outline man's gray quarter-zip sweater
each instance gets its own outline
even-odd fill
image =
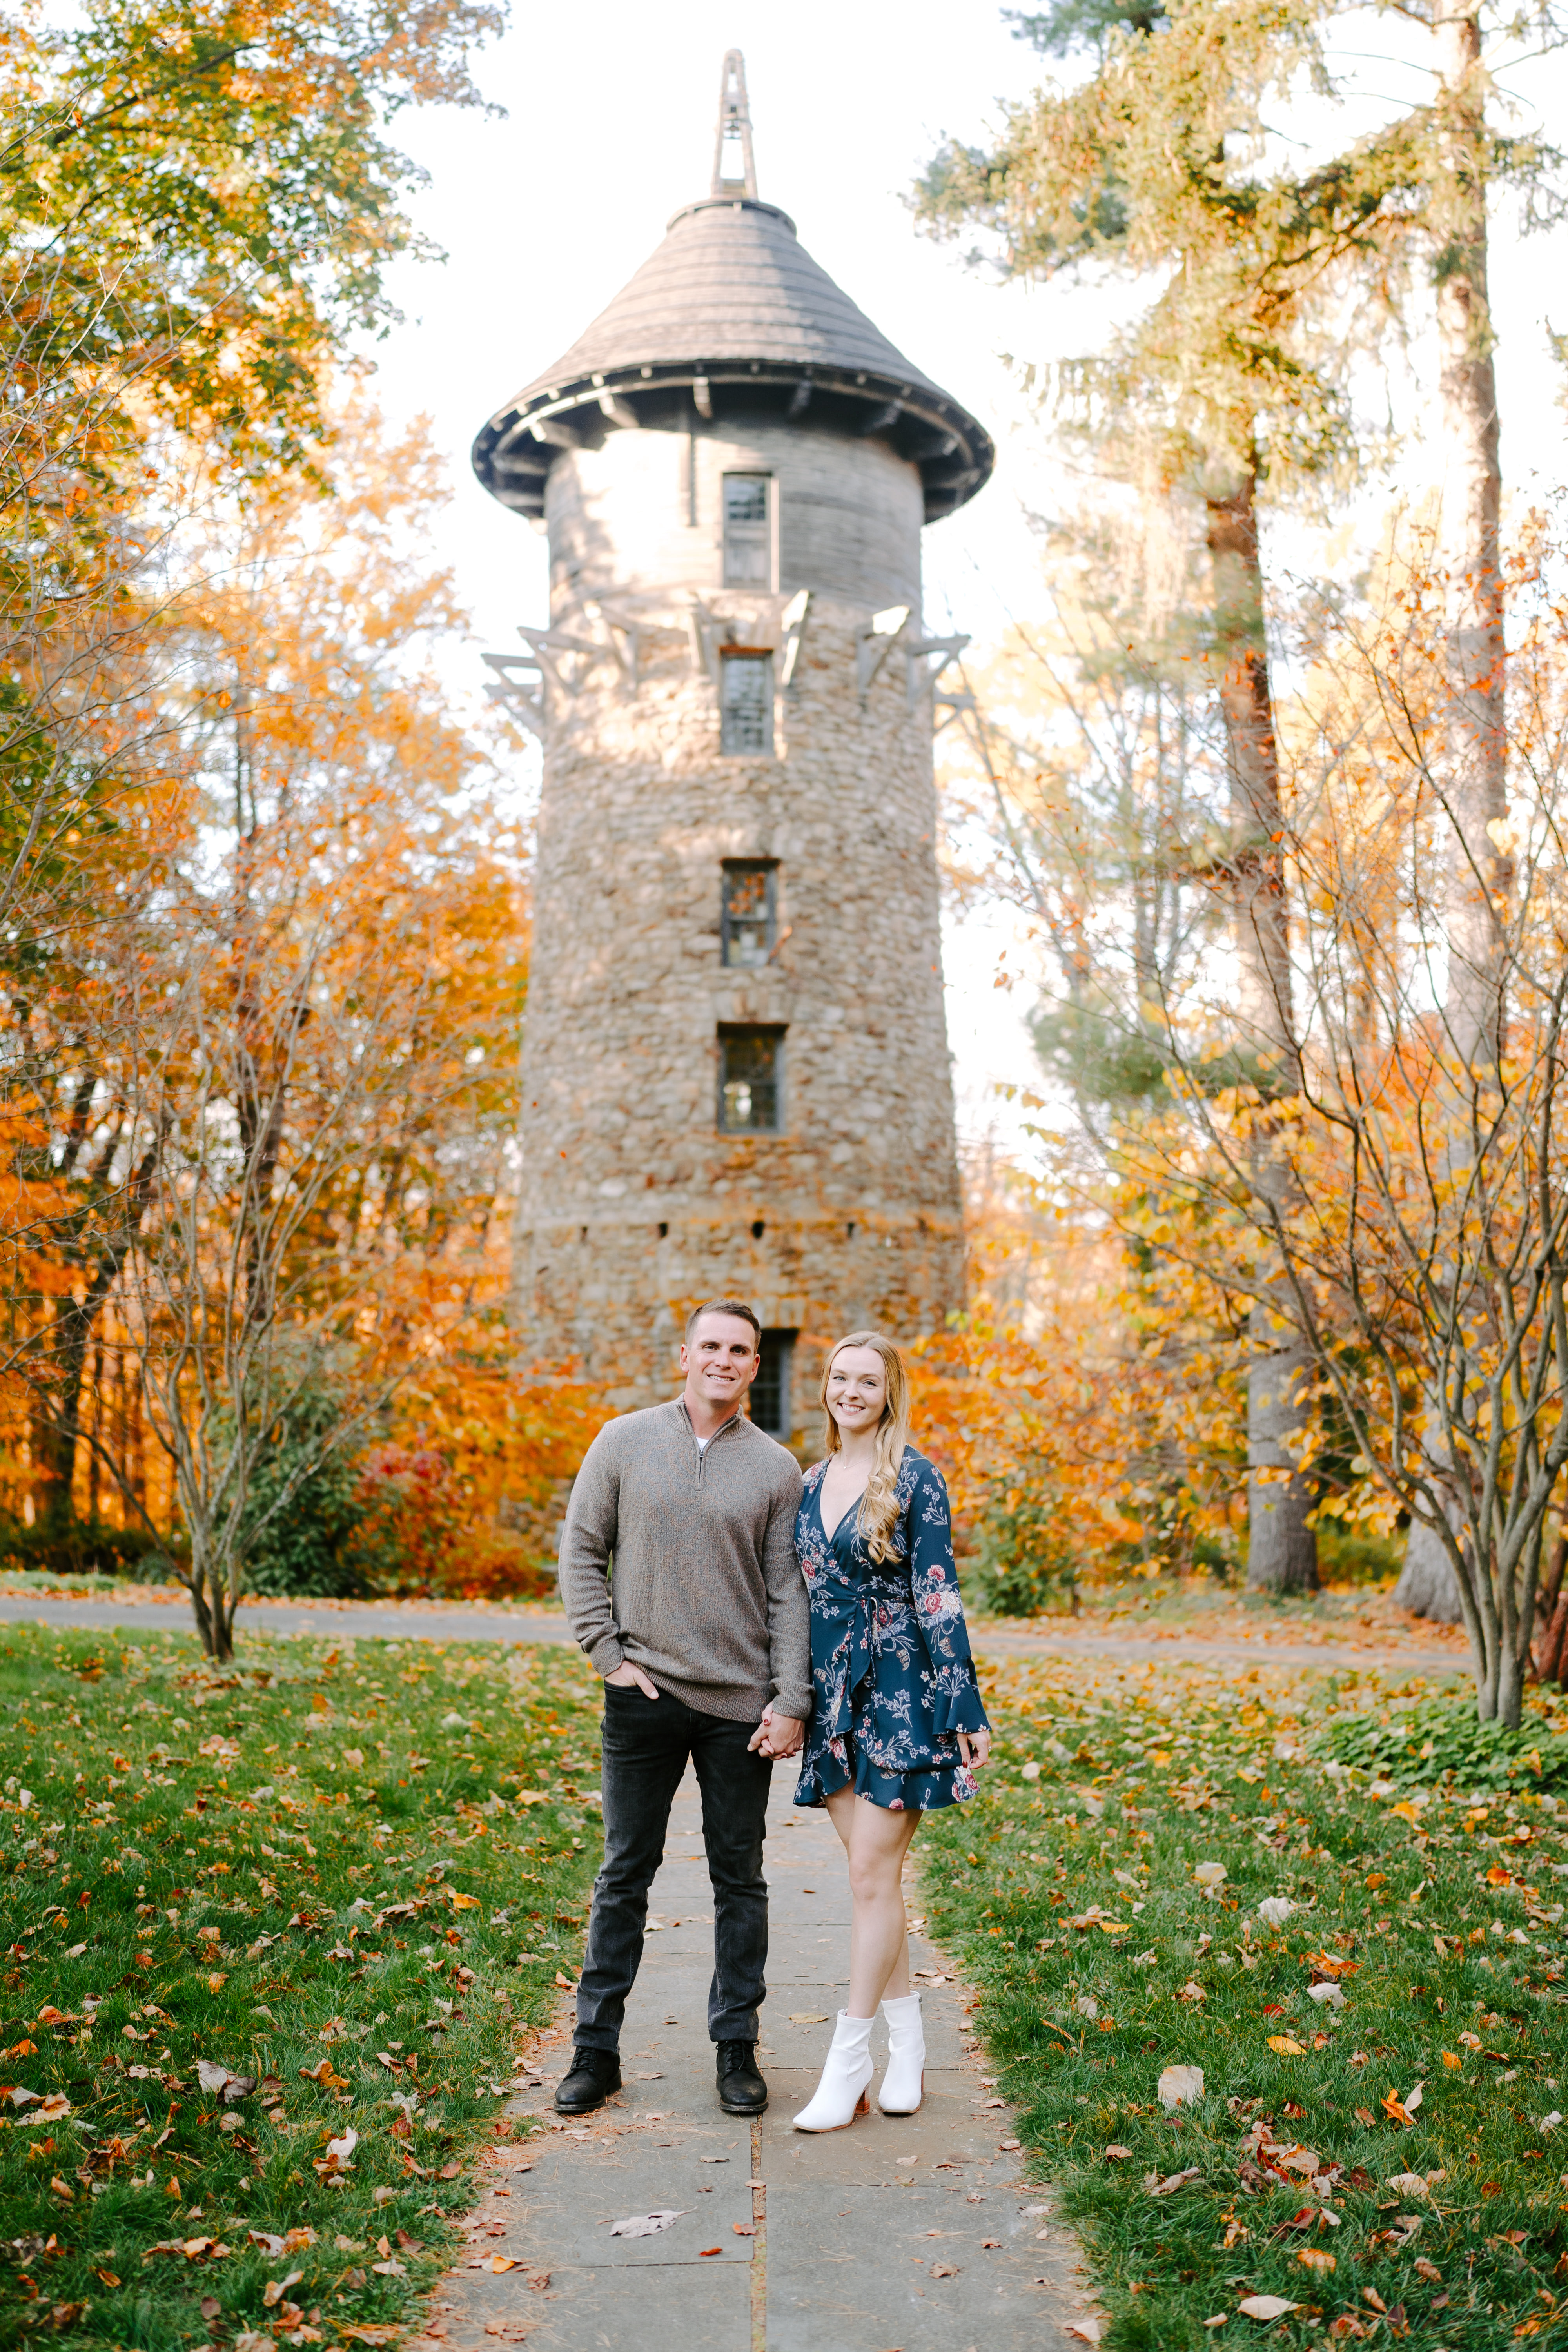
[[[794,1456],[739,1413],[700,1447],[683,1398],[609,1422],[594,1441],[574,1483],[562,1538],[559,1582],[573,1635],[603,1676],[629,1659],[663,1690],[701,1711],[736,1721],[755,1722],[771,1698],[782,1713],[804,1720],[812,1711],[808,1598],[793,1540],[803,1481]]]

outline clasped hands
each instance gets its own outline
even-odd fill
[[[760,1725],[748,1742],[748,1752],[755,1751],[773,1761],[797,1754],[804,1743],[805,1723],[775,1711],[771,1704],[764,1709]],[[629,1660],[626,1660],[605,1678],[605,1683],[618,1687],[635,1686],[649,1700],[658,1700],[658,1694],[650,1678]]]
[[[783,1759],[796,1754],[803,1746],[805,1727],[805,1723],[777,1711],[771,1703],[764,1710],[758,1728],[748,1742],[748,1752],[754,1751],[772,1760]]]

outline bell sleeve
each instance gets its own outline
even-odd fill
[[[938,1735],[977,1731],[990,1727],[979,1693],[965,1623],[952,1538],[950,1507],[944,1480],[935,1466],[922,1460],[907,1507],[908,1555],[914,1612],[930,1663],[934,1729]]]

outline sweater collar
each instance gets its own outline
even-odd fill
[[[734,1413],[716,1429],[707,1441],[698,1440],[683,1392],[674,1401],[678,1411],[694,1444],[700,1446],[710,1445],[744,1419],[743,1406],[738,1406]]]

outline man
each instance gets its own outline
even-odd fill
[[[772,1762],[799,1750],[811,1702],[808,1598],[793,1542],[803,1477],[793,1457],[744,1416],[745,1397],[760,1366],[760,1324],[749,1306],[723,1298],[700,1307],[689,1320],[679,1359],[686,1383],[679,1399],[611,1422],[593,1442],[574,1485],[561,1545],[561,1588],[571,1631],[605,1680],[602,1795],[606,1854],[595,1888],[578,1996],[574,2063],[555,2095],[560,2113],[585,2114],[620,2087],[619,2028],[642,1954],[648,1888],[660,1864],[674,1793],[690,1759],[701,1790],[704,1837],[715,1906],[715,1962],[707,2011],[721,2104],[730,2115],[761,2115],[768,2092],[754,2060],[767,1947],[767,1891],[761,1866]]]

